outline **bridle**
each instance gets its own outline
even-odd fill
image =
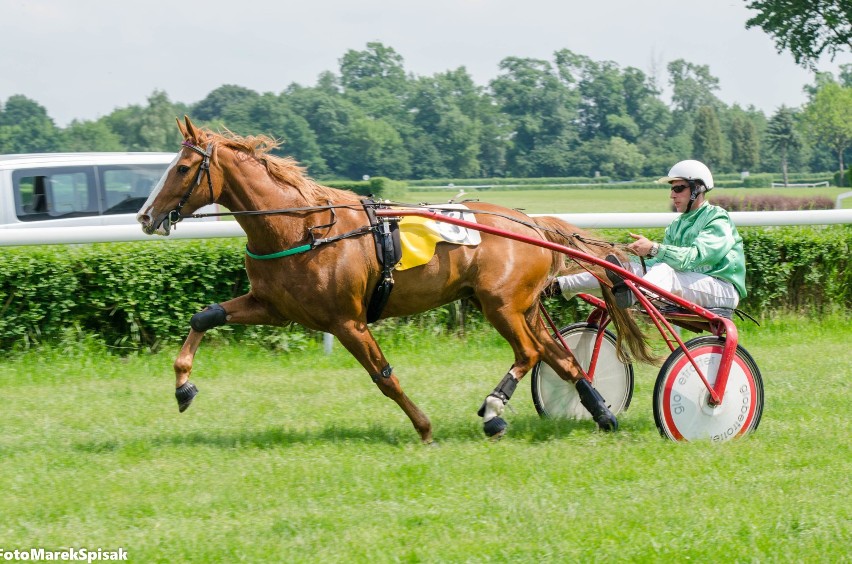
[[[207,146],[205,150],[187,140],[181,144],[202,156],[195,182],[193,183],[182,197],[175,208],[169,213],[166,220],[169,224],[169,227],[178,223],[184,218],[181,214],[182,209],[191,196],[194,190],[201,183],[202,177],[206,172],[210,199],[209,204],[215,203],[214,193],[210,171],[210,160],[212,156],[214,145],[211,141]]]

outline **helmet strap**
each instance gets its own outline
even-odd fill
[[[697,198],[700,193],[700,188],[704,184],[700,184],[693,180],[689,179],[685,179],[688,184],[690,188],[690,198],[686,209],[684,213],[688,213],[691,209],[694,202]]]

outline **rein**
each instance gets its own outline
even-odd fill
[[[288,214],[340,209],[361,209],[364,204],[326,204],[328,205],[298,207],[269,210],[252,210],[191,214],[180,217],[198,219],[212,217],[226,217]],[[467,213],[491,215],[507,219],[519,224],[538,230],[545,231],[559,235],[569,240],[573,239],[584,244],[611,248],[626,247],[626,244],[612,242],[607,240],[590,238],[577,233],[568,234],[563,232],[497,212],[481,210],[467,209]],[[327,239],[312,239],[311,243],[306,244],[275,253],[260,255],[254,254],[246,248],[247,256],[257,260],[267,260],[284,257],[309,251],[321,244],[367,233],[373,230],[376,226],[369,226]],[[373,208],[381,206],[388,207],[425,208],[432,210],[459,211],[457,208],[444,207],[425,204],[415,204],[385,201],[380,203],[371,204]]]
[[[202,156],[195,182],[189,188],[172,211],[168,215],[166,220],[172,226],[187,218],[199,219],[211,217],[273,215],[331,210],[334,216],[334,210],[342,208],[353,209],[369,206],[374,207],[391,207],[424,208],[432,210],[457,211],[457,208],[442,207],[425,204],[413,204],[387,201],[368,204],[332,204],[268,210],[249,210],[181,215],[181,211],[195,190],[201,183],[202,176],[206,173],[210,199],[209,204],[215,203],[214,193],[210,171],[210,162],[215,144],[209,143],[205,150],[185,139],[182,145]],[[323,244],[368,233],[378,228],[378,224],[363,227],[334,237],[315,239],[312,231],[318,227],[309,228],[311,242],[289,249],[273,253],[260,255],[253,253],[246,247],[246,254],[251,258],[257,260],[270,260],[307,252]],[[588,238],[577,233],[567,234],[563,232],[497,212],[481,210],[467,209],[469,213],[491,215],[504,218],[533,229],[557,234],[569,240],[575,239],[581,243],[614,248],[627,245],[596,239]],[[335,217],[331,223],[322,227],[331,227],[337,222]]]

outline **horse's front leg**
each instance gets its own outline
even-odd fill
[[[341,343],[362,365],[385,396],[395,401],[409,418],[420,436],[423,443],[428,444],[432,443],[432,432],[431,423],[427,416],[411,401],[403,391],[391,367],[387,361],[364,321],[346,321],[332,331]]]
[[[281,323],[279,319],[270,314],[265,305],[260,302],[250,294],[247,294],[221,304],[212,304],[193,316],[190,321],[191,329],[174,363],[174,368],[176,379],[176,390],[175,394],[180,412],[185,411],[190,405],[198,392],[197,387],[189,380],[195,355],[207,330],[226,324],[267,325],[277,325]]]
[[[518,311],[508,312],[483,301],[482,305],[485,316],[512,347],[515,360],[511,368],[490,394],[484,400],[477,413],[482,419],[484,432],[489,438],[497,439],[503,436],[509,425],[502,417],[504,409],[516,388],[517,384],[538,361],[543,347],[536,339],[524,314]]]

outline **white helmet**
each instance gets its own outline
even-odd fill
[[[709,191],[714,187],[714,183],[712,175],[708,167],[700,161],[694,160],[684,160],[675,164],[668,173],[668,175],[657,180],[658,183],[669,183],[675,180],[700,181],[705,185],[705,191]]]

